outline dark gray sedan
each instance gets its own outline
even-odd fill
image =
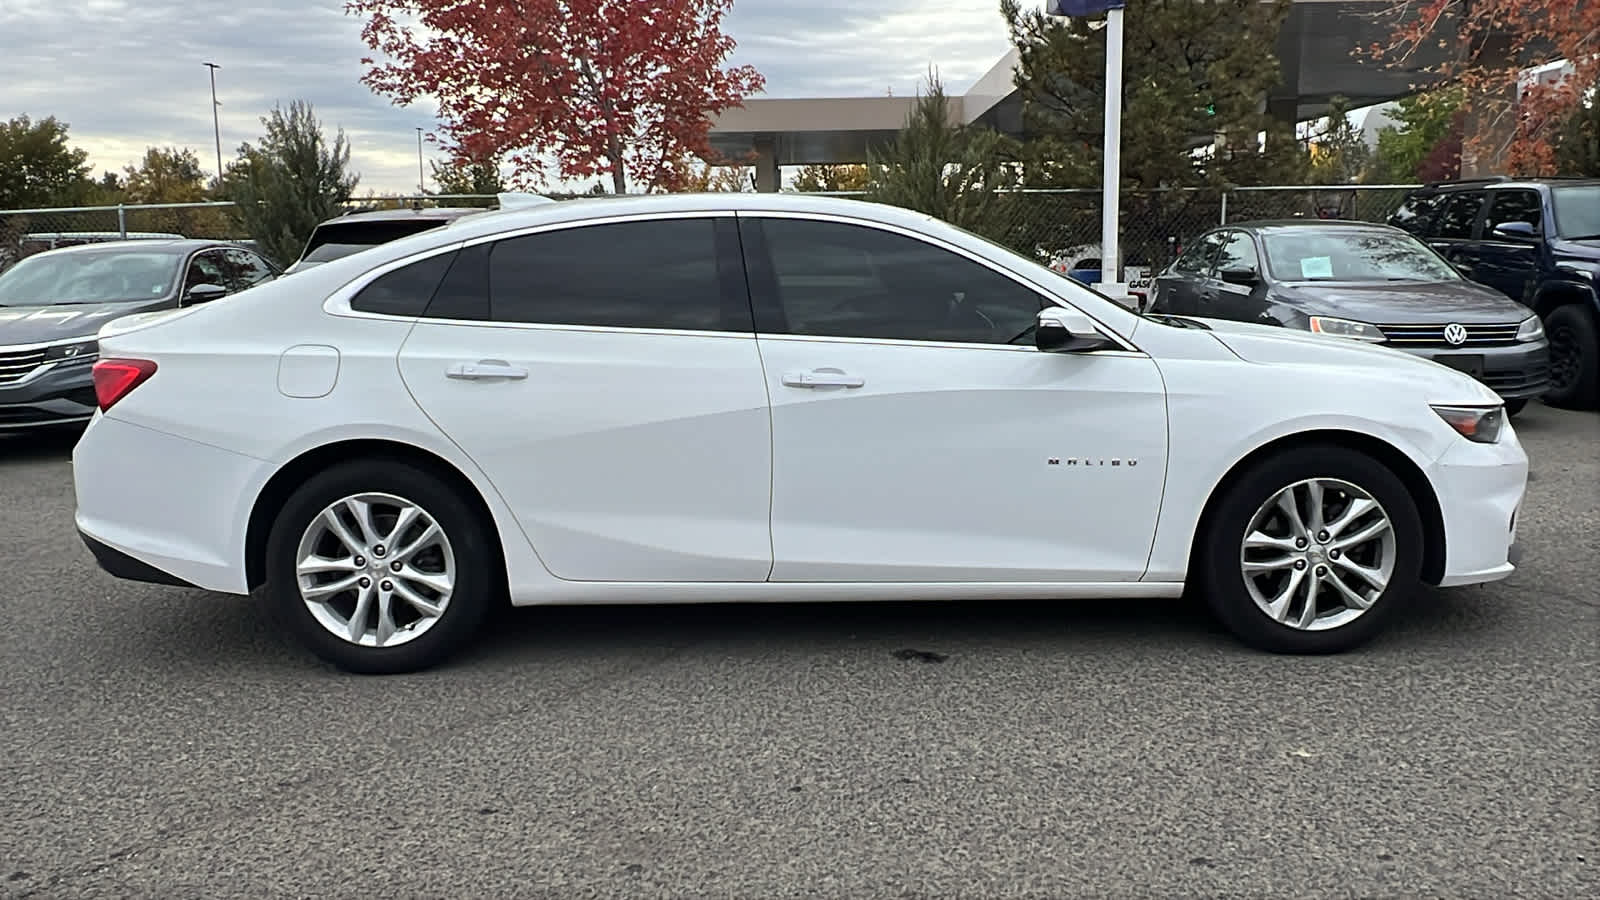
[[[1496,291],[1469,281],[1432,249],[1403,230],[1383,225],[1327,220],[1230,224],[1200,235],[1153,284],[1150,312],[1283,326],[1386,345],[1426,357],[1476,377],[1500,395],[1513,414],[1546,390],[1549,376],[1549,348],[1540,321],[1532,310]]]

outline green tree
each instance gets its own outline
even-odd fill
[[[889,146],[869,151],[867,200],[913,209],[998,240],[1004,240],[1014,219],[1011,208],[1014,195],[1002,191],[1018,184],[1014,142],[994,130],[979,126],[959,124],[952,119],[945,91],[937,75],[929,74],[926,92],[920,94],[905,126]]]
[[[149,147],[139,166],[126,167],[124,189],[127,203],[181,203],[202,202],[207,200],[206,176],[195,153],[189,149]]]
[[[1312,138],[1313,146],[1309,174],[1313,183],[1326,185],[1358,183],[1369,168],[1371,153],[1361,134],[1349,121],[1349,103],[1344,97],[1336,97],[1331,100],[1325,126]]]
[[[467,194],[494,195],[508,190],[497,159],[490,158],[478,161],[456,159],[442,164],[436,161],[429,163],[439,194]],[[494,201],[486,200],[452,200],[450,205],[489,205]]]
[[[803,166],[794,178],[793,186],[796,191],[807,192],[829,192],[862,191],[867,189],[869,182],[869,172],[867,166],[854,164],[844,164],[834,165],[823,164]]]
[[[1463,91],[1453,88],[1413,95],[1399,100],[1390,116],[1398,124],[1380,129],[1374,160],[1374,178],[1391,183],[1409,183],[1420,179],[1438,180],[1456,177],[1458,173],[1463,121]]]
[[[1557,158],[1560,174],[1590,177],[1600,177],[1600,85],[1596,85],[1595,92],[1568,119],[1562,131],[1557,151]]]
[[[280,106],[262,120],[267,130],[258,145],[242,144],[237,161],[230,166],[222,187],[228,198],[238,203],[238,215],[245,230],[275,261],[285,265],[297,259],[316,224],[338,215],[355,190],[360,177],[349,171],[350,148],[342,127],[330,143],[308,102],[294,101],[286,112]]]
[[[1223,183],[1248,184],[1283,182],[1304,174],[1304,154],[1289,123],[1276,122],[1264,110],[1261,99],[1282,80],[1274,46],[1290,3],[1286,0],[1144,0],[1129,5],[1125,15],[1121,175],[1124,185],[1137,189]],[[1081,18],[1066,19],[1045,15],[1040,5],[1003,0],[1000,9],[1020,58],[1015,81],[1024,103],[1029,183],[1036,186],[1088,187],[1100,184],[1103,149],[1106,41],[1101,21]]]
[[[68,145],[68,124],[51,117],[34,122],[25,114],[0,124],[0,209],[32,208],[76,204],[86,200],[92,188],[86,151]]]

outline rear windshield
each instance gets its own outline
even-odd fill
[[[320,226],[315,230],[302,257],[305,262],[328,262],[382,244],[444,225],[445,219],[420,218],[407,220],[331,223]]]

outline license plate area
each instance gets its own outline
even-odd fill
[[[1432,356],[1434,361],[1441,364],[1479,379],[1483,378],[1484,364],[1484,356],[1480,354],[1475,355],[1461,354],[1442,354]]]

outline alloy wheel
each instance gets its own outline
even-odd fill
[[[455,555],[447,534],[424,508],[402,497],[383,493],[365,493],[345,497],[324,508],[304,530],[295,557],[298,589],[302,600],[320,626],[347,642],[366,647],[384,648],[402,645],[429,631],[445,613],[456,583]]]
[[[1363,615],[1382,595],[1393,574],[1396,556],[1395,530],[1387,512],[1371,494],[1352,483],[1334,477],[1301,480],[1277,492],[1257,509],[1245,530],[1239,560],[1244,581],[1257,607],[1275,622],[1300,631],[1323,631],[1346,625]]]

